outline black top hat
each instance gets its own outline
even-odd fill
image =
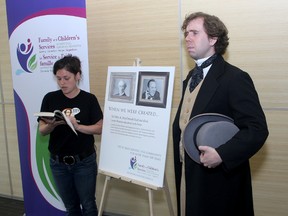
[[[196,116],[191,119],[184,130],[183,135],[183,144],[186,151],[189,156],[196,162],[200,164],[200,152],[198,148],[200,145],[204,146],[208,146],[216,148],[225,143],[233,137],[239,130],[237,126],[233,123],[234,121],[229,117],[221,114],[215,113],[207,113],[201,114]]]

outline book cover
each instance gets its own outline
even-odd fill
[[[71,128],[76,135],[78,135],[73,125],[70,120],[66,115],[65,113],[60,111],[61,110],[56,110],[53,112],[40,112],[34,113],[35,118],[36,117],[49,118],[54,118],[57,120],[55,121],[63,120],[65,121],[67,125]]]

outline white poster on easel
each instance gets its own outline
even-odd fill
[[[104,120],[100,151],[99,168],[99,172],[106,175],[124,180],[150,188],[162,188],[165,171],[166,157],[170,119],[175,67],[150,67],[134,66],[132,67],[109,67],[108,71],[104,112]]]

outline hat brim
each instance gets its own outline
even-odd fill
[[[185,149],[187,153],[190,157],[192,159],[196,162],[200,164],[200,152],[198,149],[199,143],[197,146],[197,142],[199,142],[199,139],[202,141],[201,144],[215,148],[228,141],[239,130],[234,124],[234,120],[229,117],[221,114],[215,113],[204,113],[206,114],[201,114],[194,117],[189,121],[183,133],[183,144]],[[206,130],[202,130],[199,134],[200,138],[196,136],[198,132],[202,125],[208,124],[211,122],[213,125],[213,122],[218,122],[223,126],[219,127],[215,125],[213,126],[216,131],[211,131],[211,129]],[[210,130],[207,135],[206,132]]]

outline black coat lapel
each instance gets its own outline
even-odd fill
[[[218,79],[225,71],[225,62],[222,56],[218,56],[217,58],[211,67],[207,75],[203,81],[202,85],[199,91],[193,107],[192,113],[190,118],[201,113],[203,113],[203,111],[215,93],[219,85]]]

